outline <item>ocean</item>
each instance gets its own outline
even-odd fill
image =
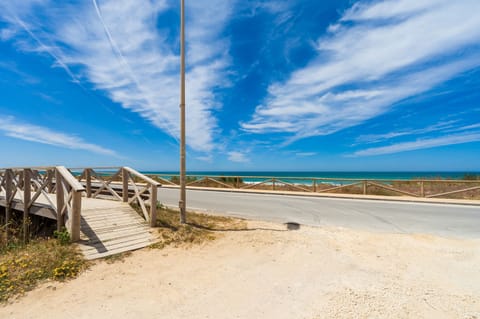
[[[200,177],[204,176],[243,177],[243,182],[254,182],[265,177],[276,177],[288,182],[294,183],[311,184],[306,180],[314,178],[320,180],[324,179],[328,181],[341,183],[342,180],[354,179],[385,180],[401,180],[424,179],[446,179],[459,180],[464,179],[466,175],[472,174],[480,177],[480,172],[430,172],[426,171],[406,172],[339,172],[305,171],[187,171],[187,175]],[[178,172],[156,171],[146,171],[142,173],[149,174],[158,175],[168,179],[172,175],[178,175]]]

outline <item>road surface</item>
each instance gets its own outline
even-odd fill
[[[364,230],[403,233],[425,233],[449,237],[470,238],[480,238],[480,206],[448,204],[438,204],[373,200],[277,195],[194,190],[187,190],[187,209],[244,218],[278,222],[293,222],[305,225],[316,226],[338,226]],[[158,201],[167,206],[178,207],[179,189],[160,188],[158,196]]]

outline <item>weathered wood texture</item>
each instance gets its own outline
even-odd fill
[[[91,168],[87,168],[83,169],[82,173],[78,175],[78,181],[85,185],[87,192],[87,197],[92,198],[107,198],[128,203],[140,207],[146,221],[154,228],[156,221],[157,188],[162,185],[151,178],[140,173],[129,167],[123,167],[116,169],[109,174],[101,173],[101,169]]]
[[[147,225],[154,227],[156,223],[157,188],[162,185],[152,179],[127,167],[119,168],[117,172],[108,178],[90,168],[84,169],[78,180],[64,166],[55,167],[0,169],[0,205],[6,208],[5,219],[7,227],[10,221],[12,209],[23,212],[23,237],[25,241],[28,237],[28,217],[30,213],[57,220],[57,229],[62,230],[65,226],[74,242],[78,242],[87,259],[93,259],[144,247],[150,245],[155,239]],[[138,205],[141,209],[145,220],[143,220],[129,204]],[[8,238],[8,226],[6,234]],[[84,192],[86,197],[82,198]]]
[[[84,198],[81,220],[81,236],[78,242],[80,249],[87,259],[94,259],[137,249],[148,246],[155,242],[157,238],[152,234],[155,230],[149,227],[147,223],[141,218],[131,206],[123,202],[89,198]]]
[[[74,241],[79,239],[80,232],[81,194],[84,190],[83,186],[75,179],[65,167],[59,166],[48,168],[22,168],[0,170],[0,205],[6,206],[6,225],[8,229],[12,209],[23,211],[23,239],[26,241],[28,237],[28,215],[31,213],[37,213],[41,211],[47,217],[52,214],[57,220],[57,227],[60,231],[65,225]],[[55,188],[52,188],[52,176],[55,176]],[[55,194],[51,193],[55,190]]]

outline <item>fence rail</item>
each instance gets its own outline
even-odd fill
[[[57,229],[60,230],[66,227],[74,241],[79,239],[80,231],[81,197],[84,190],[83,186],[71,176],[70,172],[63,166],[57,166],[55,167],[16,168],[0,169],[0,205],[5,207],[5,220],[7,241],[9,236],[8,226],[10,222],[12,209],[23,211],[23,227],[22,231],[24,242],[27,238],[28,230],[28,220],[30,211],[34,206],[47,207],[54,213],[57,221]]]
[[[129,167],[111,167],[105,168],[100,168],[70,169],[75,173],[77,170],[77,180],[81,183],[85,185],[87,198],[101,198],[106,196],[116,200],[139,206],[146,221],[154,228],[156,220],[156,213],[157,193],[158,187],[161,187],[161,183]]]
[[[256,176],[200,175],[187,175],[187,187],[213,187],[217,188],[283,191],[290,191],[314,193],[340,193],[390,196],[407,196],[425,198],[446,198],[469,199],[480,199],[480,180],[434,179],[412,179],[408,180],[390,179],[366,179],[344,178],[300,177]],[[153,178],[167,185],[177,186],[179,181],[178,175],[172,174],[147,174]]]
[[[60,232],[65,226],[70,234],[72,241],[79,241],[80,235],[82,197],[112,199],[139,206],[146,221],[154,228],[156,220],[157,189],[161,186],[159,182],[129,167],[101,168],[101,170],[110,169],[109,173],[99,172],[96,168],[68,169],[62,166],[53,167],[13,168],[0,168],[0,206],[5,208],[4,222],[8,241],[10,224],[12,219],[12,210],[23,211],[23,239],[26,240],[28,235],[29,215],[34,209],[36,214],[57,220],[57,228]]]

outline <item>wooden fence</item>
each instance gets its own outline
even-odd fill
[[[39,215],[47,216],[52,213],[57,222],[57,229],[62,230],[65,226],[72,236],[72,240],[78,240],[80,231],[81,197],[84,190],[83,186],[75,179],[65,167],[61,166],[54,167],[16,168],[0,169],[0,206],[5,207],[5,220],[7,239],[9,235],[8,228],[10,222],[12,210],[23,211],[23,239],[26,240],[28,233],[28,218],[32,210],[36,210]]]
[[[34,214],[57,220],[57,229],[60,231],[66,228],[70,234],[72,241],[79,241],[80,235],[82,197],[91,198],[120,200],[129,204],[139,206],[146,221],[154,228],[156,217],[157,190],[162,184],[128,167],[118,167],[106,174],[99,173],[94,168],[68,169],[62,166],[53,167],[15,168],[0,169],[0,206],[5,207],[4,226],[6,230],[7,241],[9,236],[9,227],[12,217],[12,210],[23,212],[23,224],[22,231],[24,241],[28,237],[29,214]]]
[[[346,178],[320,178],[298,177],[252,176],[226,176],[204,175],[187,175],[188,187],[209,187],[248,190],[248,189],[257,190],[290,191],[316,193],[336,193],[393,196],[397,195],[424,198],[447,198],[480,199],[480,180],[423,179],[397,180],[350,179]],[[168,174],[148,174],[153,178],[167,185],[178,186],[178,175]]]
[[[70,169],[75,173],[77,180],[86,187],[86,198],[106,198],[125,202],[131,205],[137,205],[139,206],[146,221],[154,228],[156,221],[157,190],[162,184],[149,177],[144,175],[133,169],[128,167],[115,167],[113,168],[92,168]]]

